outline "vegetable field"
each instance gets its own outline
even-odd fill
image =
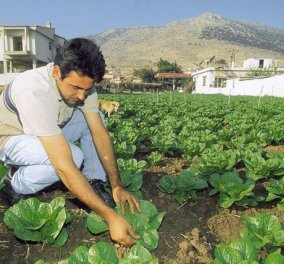
[[[284,100],[280,98],[264,97],[228,97],[216,95],[200,95],[169,93],[147,95],[98,95],[102,98],[119,101],[121,105],[120,110],[105,121],[113,141],[123,185],[141,200],[143,214],[132,215],[127,211],[125,217],[141,236],[141,240],[136,242],[135,246],[129,249],[113,244],[110,240],[107,226],[100,217],[83,206],[69,193],[58,190],[43,193],[37,197],[21,202],[10,208],[1,197],[0,204],[0,263],[167,263],[171,264],[194,263],[265,263],[284,263],[284,212]],[[33,214],[35,210],[41,213],[41,218]],[[120,213],[120,205],[116,207]],[[2,164],[1,171],[5,170]]]

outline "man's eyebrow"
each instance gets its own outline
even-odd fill
[[[79,86],[70,84],[72,87],[77,88],[81,90],[89,90],[93,88],[93,85],[90,87],[86,89],[83,88]]]

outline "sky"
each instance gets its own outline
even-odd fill
[[[254,22],[282,29],[284,29],[284,18],[283,14],[284,6],[284,0],[67,0],[66,0],[0,0],[0,26],[29,26],[38,25],[45,26],[49,21],[55,29],[56,34],[68,39],[76,37],[81,37],[98,34],[110,29],[139,27],[148,26],[162,26],[177,21],[188,19],[192,17],[198,16],[206,12],[214,13],[225,17],[231,19],[249,22]]]

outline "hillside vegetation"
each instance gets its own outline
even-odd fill
[[[155,63],[161,58],[174,62],[183,67],[183,69],[194,68],[196,64],[215,55],[215,60],[225,59],[227,63],[230,63],[233,49],[235,53],[235,66],[242,66],[244,59],[255,57],[266,58],[271,58],[277,61],[277,66],[284,66],[284,30],[274,28],[261,25],[232,20],[223,17],[215,14],[205,13],[205,14],[185,20],[176,22],[160,27],[144,27],[124,29],[113,29],[87,38],[93,39],[100,45],[109,68],[114,68],[121,71],[131,71],[135,68],[146,67],[155,67]]]

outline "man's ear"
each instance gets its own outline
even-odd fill
[[[55,65],[52,69],[52,75],[55,80],[60,79],[61,79],[61,70],[59,66],[57,65]]]

